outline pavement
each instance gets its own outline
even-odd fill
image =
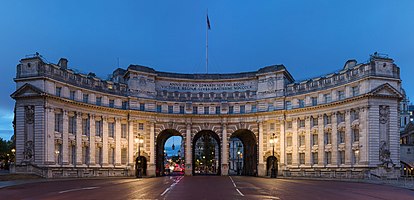
[[[414,191],[386,185],[352,182],[284,179],[275,179],[254,177],[232,176],[172,176],[170,177],[144,178],[140,179],[132,178],[77,179],[66,180],[56,179],[41,179],[34,182],[8,186],[0,189],[0,195],[2,199],[119,199],[212,199],[333,199],[337,200],[346,199],[359,199],[363,200],[378,199],[402,199],[407,200],[414,199]]]

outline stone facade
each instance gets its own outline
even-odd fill
[[[182,136],[187,176],[193,173],[194,138],[201,132],[207,131],[217,137],[220,145],[220,175],[227,175],[229,170],[229,141],[232,136],[238,138],[244,143],[243,175],[267,176],[269,170],[266,163],[275,149],[279,176],[300,176],[350,178],[363,178],[371,175],[393,177],[398,176],[400,164],[399,123],[399,103],[402,97],[399,69],[392,59],[375,54],[370,56],[369,62],[359,64],[354,60],[347,61],[344,67],[338,72],[302,81],[295,81],[283,65],[269,66],[253,72],[226,74],[182,74],[162,72],[143,66],[131,65],[126,69],[116,69],[109,80],[98,79],[94,74],[82,74],[68,68],[66,59],[61,59],[58,64],[47,63],[38,55],[22,59],[17,67],[16,90],[11,96],[16,100],[16,171],[20,173],[36,173],[46,177],[133,176],[138,149],[145,160],[144,175],[149,176],[159,175],[161,170],[159,164],[163,154],[160,150],[167,138],[174,135]],[[143,141],[140,147],[133,140],[139,136]],[[275,147],[270,142],[271,136],[278,138]]]

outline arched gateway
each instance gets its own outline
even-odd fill
[[[92,74],[82,74],[68,67],[68,61],[63,58],[56,64],[47,62],[38,54],[20,60],[15,79],[17,89],[11,96],[15,99],[16,171],[29,173],[34,172],[46,177],[93,176],[135,176],[135,165],[148,176],[164,176],[166,170],[164,149],[167,139],[173,136],[181,136],[180,153],[184,160],[179,160],[180,168],[184,170],[186,175],[223,175],[234,174],[252,176],[266,176],[273,165],[278,167],[278,176],[309,176],[355,178],[363,178],[370,173],[394,178],[398,175],[399,151],[398,109],[402,91],[399,69],[392,59],[376,54],[370,55],[369,62],[359,63],[351,59],[337,72],[297,82],[283,65],[269,66],[250,72],[223,74],[186,74],[162,72],[141,65],[131,65],[125,69],[117,68],[108,80],[100,79]],[[273,154],[278,159],[270,158]]]

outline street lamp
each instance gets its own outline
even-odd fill
[[[135,164],[136,168],[136,178],[142,178],[142,168],[141,164],[142,166],[140,155],[140,147],[141,145],[144,141],[141,137],[139,134],[134,140],[138,147],[137,148],[138,153],[137,151],[136,166]]]
[[[275,153],[274,151],[276,143],[278,142],[278,138],[276,138],[275,134],[273,134],[270,140],[271,141],[269,141],[272,146],[272,163],[271,174],[271,178],[276,178],[277,176],[275,164],[275,157],[274,153]]]
[[[240,143],[239,143],[237,147],[237,175],[240,175],[240,166],[241,168],[240,163],[240,156],[241,152],[240,151],[241,147],[242,147]]]
[[[14,164],[15,161],[15,154],[16,150],[14,148],[12,149],[11,150],[13,156],[12,160]]]

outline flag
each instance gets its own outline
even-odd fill
[[[211,30],[210,21],[207,13],[207,24],[208,30]]]

